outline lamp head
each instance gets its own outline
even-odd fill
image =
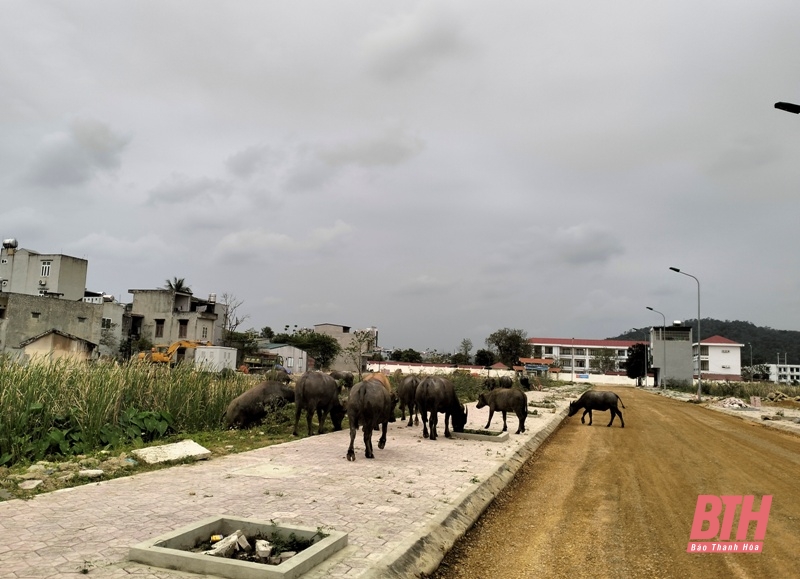
[[[648,306],[647,305],[646,309],[653,311],[653,308]]]
[[[680,272],[680,269],[679,268],[671,267],[669,269],[676,272]]]

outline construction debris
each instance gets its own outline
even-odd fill
[[[721,406],[725,408],[731,408],[744,409],[748,408],[748,404],[740,399],[733,397],[728,398],[724,399],[717,402],[717,405]]]

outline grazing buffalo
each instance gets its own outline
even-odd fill
[[[394,409],[397,403],[398,399],[397,395],[395,394],[390,379],[384,374],[379,372],[377,373],[371,373],[363,375],[362,381],[371,380],[376,380],[382,384],[390,395],[392,402],[392,413],[388,422],[395,422]]]
[[[519,380],[521,387],[525,390],[529,390],[531,389],[530,385],[530,381],[528,377],[526,376],[520,376]]]
[[[569,406],[568,416],[572,416],[583,408],[584,412],[581,419],[582,424],[587,413],[590,419],[589,426],[592,426],[592,410],[596,410],[601,411],[610,410],[611,414],[611,420],[607,426],[611,426],[616,415],[619,415],[622,429],[624,424],[623,416],[617,405],[618,401],[625,408],[619,396],[615,393],[608,391],[587,391],[576,401],[571,402]]]
[[[304,374],[298,379],[295,391],[295,399],[296,409],[293,435],[298,437],[298,424],[303,409],[307,414],[307,421],[308,435],[312,435],[312,418],[315,412],[319,423],[318,434],[322,434],[324,430],[324,421],[329,413],[335,431],[342,430],[342,420],[345,414],[345,410],[339,400],[338,396],[340,388],[332,377],[321,372],[309,371]]]
[[[287,384],[291,382],[291,375],[285,369],[281,368],[274,368],[267,371],[264,375],[265,379],[270,381],[274,381],[281,382]]]
[[[383,449],[386,443],[388,423],[390,415],[393,411],[391,397],[382,384],[375,380],[367,380],[358,383],[351,390],[347,403],[347,413],[350,430],[350,442],[347,454],[348,461],[355,461],[354,440],[360,425],[362,429],[365,448],[365,456],[369,459],[374,458],[372,439],[372,432],[379,427],[381,428],[381,435],[378,442],[378,448]]]
[[[403,379],[397,390],[397,395],[401,412],[401,419],[405,421],[405,408],[408,407],[409,413],[409,419],[408,426],[419,425],[418,410],[415,399],[417,386],[422,379],[416,375],[409,375]]]
[[[507,431],[507,412],[511,411],[515,413],[519,422],[519,426],[516,435],[525,431],[525,421],[527,417],[527,399],[525,395],[521,390],[514,388],[502,388],[480,394],[476,406],[478,409],[489,406],[489,417],[485,428],[489,428],[493,415],[495,411],[501,411],[503,419],[503,431]]]
[[[498,387],[501,388],[512,388],[513,384],[513,381],[511,377],[505,376],[503,376],[498,379]]]
[[[293,389],[277,381],[265,381],[251,388],[230,402],[224,414],[224,423],[226,428],[246,428],[259,423],[263,420],[271,406],[275,407],[295,400],[295,393]]]
[[[349,391],[352,387],[354,383],[354,377],[352,373],[347,371],[337,371],[330,372],[330,376],[333,378]]]
[[[497,379],[495,378],[488,377],[483,380],[483,384],[486,389],[492,391],[490,390],[494,390],[497,386]]]
[[[415,400],[420,412],[423,424],[423,437],[432,440],[437,438],[436,428],[438,423],[438,413],[443,412],[445,416],[445,437],[450,439],[449,420],[452,415],[453,428],[454,432],[463,432],[467,417],[466,406],[462,406],[458,399],[452,382],[446,378],[430,376],[422,380],[416,390]],[[427,417],[430,411],[430,418]]]

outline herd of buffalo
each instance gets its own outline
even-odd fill
[[[395,392],[388,377],[381,373],[367,374],[355,385],[352,373],[309,371],[299,377],[294,388],[289,387],[289,375],[279,375],[257,385],[230,401],[223,418],[227,428],[246,428],[259,424],[274,404],[295,403],[294,437],[298,435],[298,426],[302,412],[306,412],[307,434],[312,435],[312,417],[317,414],[318,434],[323,434],[325,421],[329,414],[334,430],[341,430],[344,416],[348,417],[350,429],[350,442],[347,454],[347,460],[355,461],[354,442],[358,428],[362,427],[366,458],[374,458],[371,433],[380,427],[381,433],[377,448],[383,449],[386,442],[388,423],[395,421],[395,407],[399,405],[402,421],[408,408],[408,427],[417,425],[422,414],[423,438],[437,440],[438,414],[444,413],[444,436],[451,438],[450,422],[454,432],[463,432],[467,419],[467,408],[459,400],[452,382],[444,376],[408,375],[399,380]],[[511,377],[487,378],[484,383],[487,390],[479,395],[476,408],[489,407],[489,418],[485,428],[489,428],[494,412],[501,411],[503,419],[503,431],[507,431],[506,412],[515,412],[519,423],[517,434],[524,432],[527,413],[527,397],[521,389],[513,387]],[[618,396],[613,392],[589,391],[570,404],[568,416],[572,416],[583,408],[582,424],[587,413],[591,423],[593,410],[611,410],[611,423],[618,414],[623,427],[622,414],[617,405]],[[526,377],[519,382],[523,388],[530,388]]]

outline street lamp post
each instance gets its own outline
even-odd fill
[[[697,375],[698,383],[697,393],[698,403],[701,399],[701,394],[702,390],[701,381],[701,333],[700,310],[700,283],[698,278],[692,275],[682,271],[679,268],[671,267],[668,269],[692,278],[697,282],[697,303],[698,307],[697,322],[697,337],[698,345],[697,368]]]
[[[753,377],[754,372],[753,367],[752,343],[749,343],[750,351],[750,382],[754,382]]]
[[[653,308],[649,306],[645,308],[661,315],[663,320],[663,324],[661,334],[662,343],[663,347],[663,366],[660,378],[661,384],[662,389],[665,389],[666,367],[667,367],[666,356],[666,345],[665,336],[666,320],[665,316],[662,312],[658,311]]]

